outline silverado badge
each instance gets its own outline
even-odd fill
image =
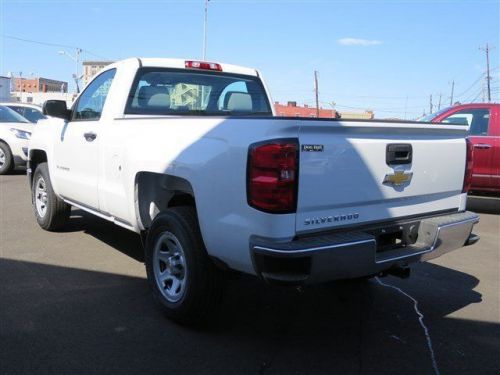
[[[400,170],[395,170],[393,174],[388,173],[385,176],[383,183],[384,184],[396,186],[400,186],[406,183],[411,181],[413,173],[414,172],[408,172]]]

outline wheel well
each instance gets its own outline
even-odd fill
[[[2,143],[6,145],[9,149],[10,151],[10,146],[9,145],[6,141],[1,138],[0,139],[0,143]]]
[[[47,156],[45,152],[46,151],[38,150],[30,150],[29,155],[29,162],[28,168],[30,168],[32,172],[30,176],[30,185],[32,182],[33,175],[37,167],[40,163],[47,162]]]
[[[191,206],[196,207],[193,189],[190,183],[186,180],[180,177],[157,173],[147,172],[140,172],[136,178],[136,211],[144,228],[148,228],[156,215],[170,207],[183,206]]]

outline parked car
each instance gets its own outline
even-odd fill
[[[270,283],[295,285],[388,274],[408,276],[408,264],[434,258],[479,240],[471,231],[479,216],[465,210],[467,192],[470,173],[464,127],[458,126],[375,121],[371,123],[352,121],[274,117],[272,102],[260,74],[254,69],[230,65],[189,60],[134,58],[108,65],[87,85],[70,111],[64,101],[46,101],[43,113],[57,118],[39,121],[30,142],[28,171],[36,220],[43,229],[56,230],[64,226],[74,206],[140,234],[144,240],[147,277],[153,294],[170,317],[179,320],[195,321],[206,315],[220,299],[223,281],[222,270],[230,269],[258,276]],[[448,163],[442,156],[457,162]]]
[[[38,106],[32,104],[22,103],[0,103],[0,104],[9,108],[15,111],[22,116],[26,118],[29,122],[34,123],[42,119],[46,119],[46,116],[42,112],[42,108]]]
[[[28,144],[33,126],[34,125],[16,112],[5,106],[0,106],[0,175],[6,174],[10,172],[16,167],[25,165],[28,158]]]
[[[454,106],[444,109],[426,119],[432,122],[467,126],[469,129],[469,137],[474,147],[473,168],[471,186],[471,191],[483,193],[500,193],[500,104],[492,103],[473,103]]]

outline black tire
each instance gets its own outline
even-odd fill
[[[13,170],[14,166],[14,162],[13,158],[12,153],[9,146],[5,143],[1,141],[0,142],[0,156],[2,163],[1,161],[0,170],[0,175],[4,175],[9,173]]]
[[[160,304],[168,317],[173,320],[184,324],[197,325],[206,323],[209,318],[221,301],[224,285],[222,271],[216,268],[206,252],[200,231],[195,209],[191,207],[174,207],[158,215],[154,220],[148,233],[145,250],[145,262],[148,282],[155,298]],[[174,242],[177,241],[183,254],[182,262],[185,268],[178,294],[168,285],[168,281],[161,281],[159,275],[166,275],[160,271],[163,263],[164,271],[171,274],[167,269],[178,271],[181,279],[182,268],[178,263],[179,269],[158,259],[158,254],[170,255],[169,245],[164,244],[165,241],[174,244],[174,248],[179,249]],[[171,255],[169,261],[176,257]]]
[[[40,163],[34,172],[32,186],[32,203],[36,219],[40,227],[48,231],[55,231],[61,229],[65,224],[70,216],[71,206],[67,204],[54,193],[51,183],[47,163]],[[43,203],[38,200],[44,196],[46,197],[44,210],[39,205]],[[44,191],[39,187],[44,186]]]

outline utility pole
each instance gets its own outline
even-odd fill
[[[487,96],[488,102],[491,102],[491,93],[490,82],[491,78],[490,76],[489,57],[489,51],[491,50],[488,45],[488,43],[486,43],[486,47],[484,48],[480,47],[479,49],[485,51],[486,55],[486,61],[487,65],[486,76],[487,92]]]
[[[430,107],[429,112],[430,114],[433,113],[433,106],[432,97],[432,93],[430,96],[430,103],[429,101],[430,106],[429,109]]]
[[[318,73],[315,69],[314,73],[315,91],[316,109],[316,117],[319,118],[319,102],[318,85],[318,80],[317,75]]]
[[[451,89],[450,103],[450,106],[454,105],[453,104],[454,88],[455,83],[453,79]]]
[[[404,110],[404,120],[407,120],[407,107],[408,99],[408,95],[406,95]]]
[[[439,97],[438,108],[438,112],[441,108],[441,103],[442,95],[440,92]]]
[[[204,20],[204,24],[203,49],[203,56],[202,60],[205,61],[206,59],[207,39],[207,34],[208,14],[208,4],[209,0],[205,0]]]

